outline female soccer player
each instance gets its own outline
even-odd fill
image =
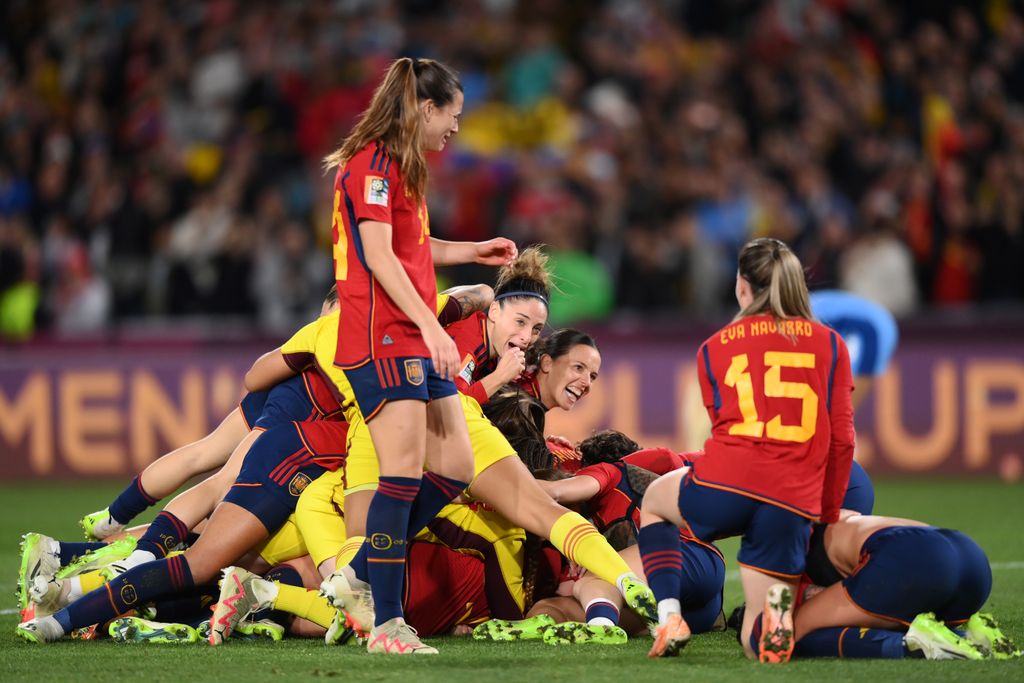
[[[758,652],[748,647],[753,618],[767,600],[777,605],[792,599],[792,590],[804,569],[805,551],[812,520],[836,521],[849,475],[854,445],[851,397],[852,379],[848,353],[840,335],[812,320],[801,263],[781,241],[764,238],[751,241],[740,251],[735,294],[742,310],[736,319],[701,345],[697,357],[702,394],[712,423],[712,434],[688,475],[677,471],[655,481],[644,496],[640,542],[645,572],[659,600],[659,630],[649,656],[674,655],[689,640],[689,630],[681,615],[677,598],[683,563],[678,548],[678,526],[687,529],[702,541],[741,534],[739,557],[746,607],[741,633],[746,653],[765,662],[787,661],[793,650],[777,643],[788,624],[768,618]],[[785,590],[768,593],[782,579]]]
[[[916,653],[929,659],[980,659],[983,655],[1006,659],[1020,655],[1011,642],[1000,631],[991,616],[978,613],[989,596],[992,583],[991,569],[984,551],[962,532],[928,526],[921,522],[888,517],[851,515],[836,523],[814,526],[807,561],[807,574],[815,584],[826,587],[795,609],[795,657],[814,657],[902,658]],[[755,639],[761,623],[758,617],[751,638]],[[963,637],[946,626],[963,627]]]
[[[504,238],[478,244],[443,242],[429,238],[429,221],[425,198],[428,171],[424,152],[440,152],[457,129],[463,101],[462,86],[452,69],[434,60],[402,58],[393,62],[363,115],[338,150],[324,159],[327,169],[337,168],[334,198],[334,257],[339,300],[347,325],[339,334],[335,364],[344,371],[369,430],[380,464],[380,483],[367,512],[368,564],[377,618],[368,643],[369,652],[395,654],[434,654],[437,650],[423,645],[403,619],[401,598],[407,535],[412,508],[439,510],[465,488],[472,474],[472,454],[465,422],[453,380],[459,369],[457,347],[437,321],[434,263],[505,263],[515,256],[515,245]],[[420,486],[425,463],[434,476]]]

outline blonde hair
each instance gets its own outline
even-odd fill
[[[329,170],[345,163],[370,142],[380,141],[399,169],[406,187],[416,202],[422,201],[426,191],[428,169],[422,146],[422,122],[419,105],[421,101],[430,100],[439,108],[451,103],[462,87],[457,74],[448,66],[438,61],[427,59],[400,58],[391,63],[381,83],[375,91],[369,106],[339,148],[324,158],[324,169]]]
[[[760,238],[750,241],[742,248],[738,260],[738,274],[750,283],[754,296],[753,301],[737,315],[736,319],[755,315],[770,314],[778,320],[794,318],[813,320],[803,268],[797,256],[782,242],[773,238]]]
[[[494,300],[503,306],[504,299],[525,298],[540,298],[547,306],[550,296],[551,276],[548,270],[549,257],[543,252],[541,246],[533,246],[524,250],[510,263],[502,267],[499,271],[494,290]]]

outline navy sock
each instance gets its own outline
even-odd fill
[[[67,634],[73,629],[105,622],[151,601],[192,588],[194,584],[189,566],[183,555],[176,555],[169,558],[139,565],[62,609],[53,615]]]
[[[287,585],[298,587],[305,587],[300,572],[290,565],[277,565],[267,572],[263,578],[269,581],[275,581]],[[292,615],[284,611],[268,608],[250,614],[248,618],[255,622],[264,619],[269,619],[283,626]]]
[[[122,524],[126,524],[159,500],[146,493],[141,484],[140,476],[136,476],[131,482],[115,499],[108,508],[110,516],[116,521]]]
[[[815,630],[803,636],[795,645],[794,657],[833,657],[883,659],[899,659],[904,657],[903,632],[880,629],[851,627],[834,627]]]
[[[169,512],[163,511],[155,518],[137,544],[136,550],[150,552],[158,559],[165,556],[185,541],[190,531],[181,520]]]
[[[682,581],[683,560],[679,537],[679,528],[668,522],[660,522],[641,527],[639,534],[639,547],[644,571],[649,585],[658,601],[666,599],[679,599]]]
[[[77,558],[89,552],[106,546],[107,544],[103,542],[71,542],[59,541],[59,551],[60,563],[62,567],[69,565]]]
[[[440,511],[467,487],[467,483],[430,472],[426,472],[411,507],[406,538],[409,542],[435,518]],[[367,559],[368,555],[368,544],[364,543],[349,565],[360,580],[368,581]]]
[[[763,613],[759,613],[752,624],[752,628],[749,639],[750,646],[755,654],[759,654],[760,650],[760,644],[763,628]]]
[[[380,476],[378,488],[369,507],[366,525],[367,571],[375,606],[377,626],[395,617],[403,617],[402,598],[407,548],[406,536],[409,525],[410,511],[420,485],[420,479],[404,477]]]
[[[155,604],[157,621],[172,623],[184,623],[195,626],[202,621],[210,618],[211,606],[216,603],[219,596],[219,587],[216,581],[196,587],[190,591],[159,600]]]
[[[619,610],[615,605],[606,600],[600,599],[591,602],[586,608],[585,617],[585,621],[589,623],[593,619],[603,617],[611,621],[613,624],[618,625],[619,621]]]

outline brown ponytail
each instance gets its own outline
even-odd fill
[[[370,142],[380,140],[398,167],[406,187],[417,203],[425,196],[428,172],[422,145],[422,120],[419,103],[430,99],[438,107],[449,104],[462,89],[458,76],[452,69],[443,63],[428,59],[401,58],[392,62],[368,107],[340,147],[324,159],[325,170],[342,165]]]
[[[778,320],[793,318],[813,319],[803,269],[798,258],[783,242],[772,238],[758,238],[746,244],[740,252],[738,263],[739,274],[750,284],[754,295],[753,301],[736,318],[770,313]]]

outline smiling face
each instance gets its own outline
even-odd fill
[[[592,383],[597,379],[601,364],[601,356],[598,350],[586,344],[576,344],[565,354],[556,359],[548,355],[542,355],[537,378],[540,386],[541,400],[548,409],[558,407],[568,411],[572,409],[581,398],[590,392]]]
[[[537,298],[527,297],[525,298],[511,298],[501,302],[493,302],[488,310],[489,332],[491,347],[490,352],[492,357],[500,357],[509,347],[516,346],[524,351],[538,339],[548,317],[548,307]]]
[[[443,150],[449,138],[459,131],[459,118],[462,112],[464,97],[462,91],[456,91],[452,102],[439,107],[431,100],[421,101],[421,109],[423,117],[423,142],[425,150],[438,152]]]

